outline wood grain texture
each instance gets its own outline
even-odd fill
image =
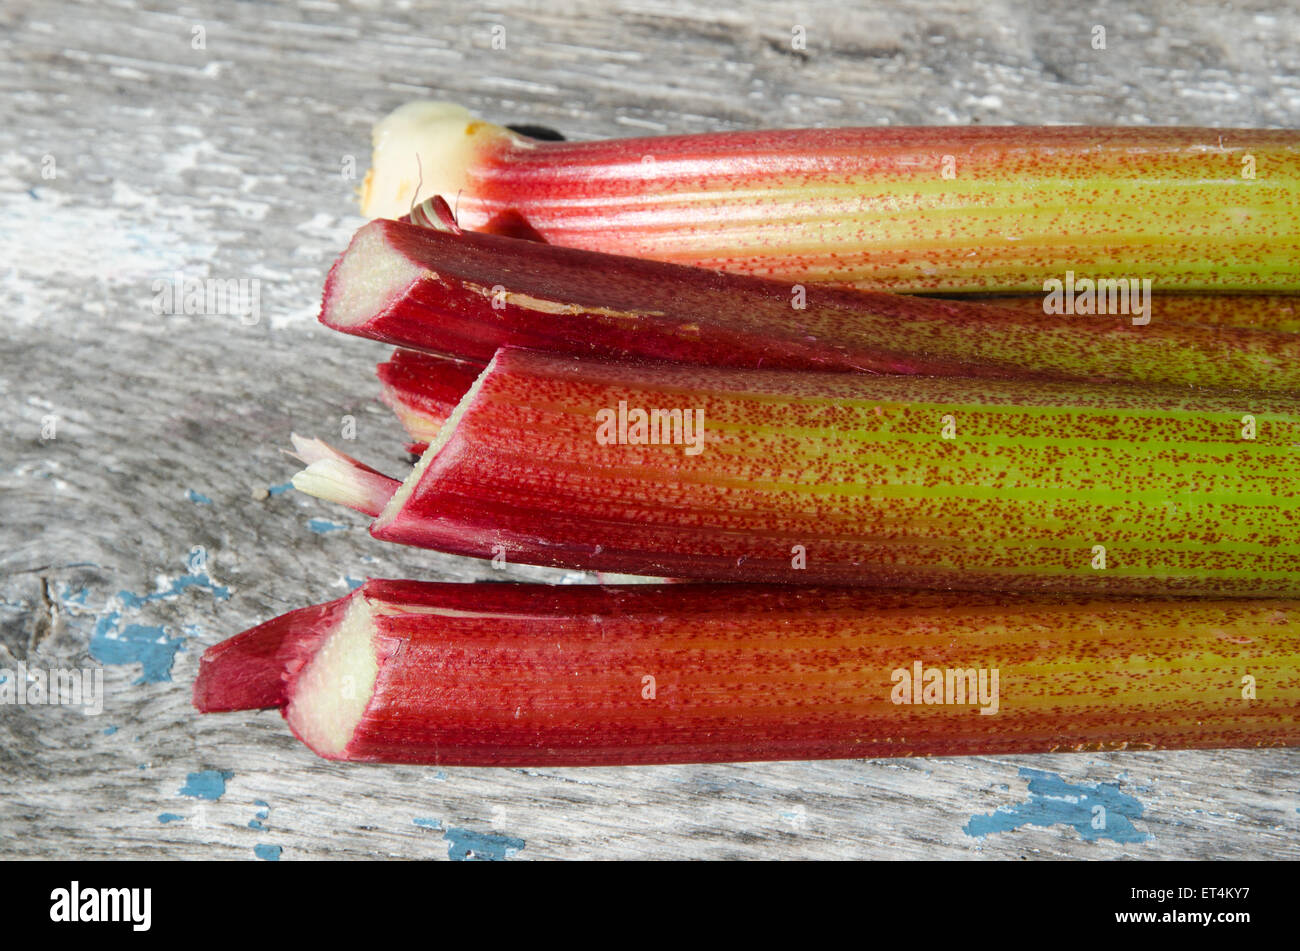
[[[315,759],[272,713],[196,716],[188,692],[202,648],[288,608],[342,595],[349,577],[556,578],[380,544],[364,534],[363,519],[289,492],[261,497],[295,468],[279,452],[291,430],[318,435],[398,472],[403,434],[377,398],[372,368],[387,348],[327,332],[314,323],[323,274],[359,223],[351,194],[367,165],[369,123],[405,99],[430,95],[460,101],[493,121],[541,123],[575,137],[795,125],[1077,122],[1300,126],[1300,13],[1267,3],[1105,3],[905,2],[854,11],[837,4],[744,3],[695,7],[676,1],[558,4],[503,0],[473,5],[195,4],[178,14],[165,4],[9,0],[0,14],[0,301],[6,321],[0,348],[0,666],[96,666],[87,649],[96,633],[142,653],[156,637],[184,639],[167,679],[141,683],[141,664],[107,664],[102,716],[63,707],[0,706],[0,856],[255,858],[254,846],[280,846],[282,858],[461,857],[467,849],[520,858],[619,857],[1300,857],[1300,750],[1128,754],[613,769],[512,770],[341,766]],[[155,282],[183,279],[260,280],[260,316],[154,314]],[[217,800],[180,794],[189,774],[209,770],[232,774]],[[993,831],[971,818],[1010,809]],[[1093,830],[1094,804],[1109,810],[1108,825]],[[1106,50],[1093,49],[1093,26],[1106,27]],[[807,49],[791,48],[794,27],[804,27]],[[347,416],[355,419],[356,441],[341,439]],[[345,528],[313,532],[316,517]],[[1048,824],[1031,825],[1029,802]]]

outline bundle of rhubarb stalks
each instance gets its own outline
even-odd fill
[[[298,490],[370,515],[374,538],[482,559],[645,576],[651,584],[459,584],[371,579],[347,597],[280,616],[207,650],[193,694],[202,712],[280,707],[294,734],[325,758],[459,765],[604,765],[849,757],[1300,745],[1300,132],[1145,128],[890,128],[740,132],[587,142],[537,141],[443,104],[411,103],[377,124],[360,229],[327,278],[320,320],[332,328],[396,345],[378,380],[420,459],[398,480],[315,439],[294,438]]]

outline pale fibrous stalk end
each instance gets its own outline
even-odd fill
[[[465,186],[467,170],[477,156],[494,143],[503,139],[519,145],[528,141],[504,128],[477,119],[464,107],[446,102],[416,101],[400,106],[375,125],[372,140],[373,150],[372,165],[360,189],[361,211],[368,218],[402,218],[427,199],[439,196],[454,204],[456,196]]]
[[[316,753],[326,758],[342,758],[372,697],[379,668],[374,635],[375,626],[369,600],[360,592],[353,596],[340,622],[321,642],[319,648],[294,683],[292,697],[284,711],[285,718],[295,734]]]
[[[306,439],[293,433],[294,456],[307,464],[306,468],[295,474],[291,480],[295,489],[320,499],[343,505],[374,517],[382,511],[400,483],[334,449],[319,439]]]

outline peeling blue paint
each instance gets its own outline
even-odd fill
[[[292,487],[292,482],[286,482],[268,487],[268,493],[272,496],[279,496],[289,491]]]
[[[211,498],[192,489],[187,489],[187,498],[193,503],[205,505],[213,505]]]
[[[1014,830],[1026,825],[1048,827],[1059,824],[1073,826],[1083,839],[1090,841],[1106,838],[1119,842],[1140,842],[1150,838],[1131,824],[1143,815],[1144,807],[1136,798],[1120,792],[1118,782],[1083,785],[1070,784],[1057,774],[1021,767],[1019,776],[1028,780],[1029,799],[1016,805],[1001,807],[990,814],[972,816],[964,828],[967,835],[978,837]]]
[[[268,861],[279,861],[282,853],[282,847],[277,845],[263,844],[258,844],[254,846],[254,852],[257,858]]]
[[[256,819],[248,821],[248,828],[260,831],[265,831],[266,828],[264,824]]]
[[[350,591],[355,591],[365,583],[365,579],[358,579],[344,575],[344,581]]]
[[[347,526],[326,519],[318,518],[312,518],[307,522],[308,529],[317,534],[326,534],[337,531],[342,531],[346,530]]]
[[[108,726],[103,729],[102,732],[105,735],[112,735],[116,733],[120,729],[116,726]]]
[[[205,770],[200,772],[188,773],[185,785],[177,792],[181,795],[215,801],[222,797],[226,790],[226,782],[234,777],[234,772],[213,770]]]
[[[120,612],[114,611],[109,611],[99,617],[94,626],[91,637],[92,653],[94,643],[97,638],[105,637],[116,629],[117,624],[121,617]]]
[[[106,608],[96,619],[91,632],[89,647],[92,657],[104,664],[120,665],[140,663],[142,674],[133,684],[170,682],[175,655],[182,650],[186,639],[201,633],[198,625],[188,624],[183,627],[184,637],[170,637],[163,626],[132,624],[120,627],[124,611],[137,611],[151,603],[172,599],[192,588],[207,591],[218,601],[230,599],[230,588],[215,583],[204,571],[193,571],[177,578],[157,591],[145,595],[121,589],[116,596],[118,608]],[[65,590],[65,603],[83,606],[88,592],[84,588],[74,596]]]
[[[503,861],[525,848],[524,840],[508,836],[444,826],[439,819],[416,817],[411,821],[418,827],[443,831],[443,838],[448,844],[448,856],[451,861]]]
[[[65,585],[60,596],[62,601],[66,604],[75,604],[80,606],[84,606],[90,590],[84,586],[73,595],[71,585]]]
[[[118,592],[118,597],[125,608],[138,609],[149,603],[177,597],[189,588],[196,588],[210,592],[218,600],[228,600],[232,594],[227,587],[215,584],[206,572],[192,572],[174,579],[170,586],[153,593],[142,595],[123,590]]]
[[[171,681],[171,671],[176,653],[181,650],[186,638],[169,638],[162,626],[130,624],[119,631],[116,626],[120,616],[117,612],[110,612],[98,621],[90,639],[89,650],[92,657],[104,664],[116,665],[140,663],[142,671],[141,676],[132,682],[136,685]]]
[[[163,824],[167,824],[171,822],[179,821],[183,821],[183,817],[179,815],[171,813],[163,813],[158,816],[158,821]]]
[[[451,861],[503,861],[524,848],[525,844],[524,840],[507,836],[449,827],[444,833],[444,837],[448,842],[448,856]]]

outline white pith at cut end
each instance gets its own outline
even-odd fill
[[[286,717],[292,729],[312,750],[325,757],[338,757],[343,755],[373,695],[378,671],[373,616],[366,598],[360,593],[354,596],[337,628],[325,638],[316,654],[299,675],[291,689],[291,699],[286,710]]]
[[[323,306],[322,321],[329,326],[345,329],[363,324],[380,314],[403,292],[422,276],[424,270],[388,245],[383,228],[375,223],[360,230],[332,273],[329,291]]]

